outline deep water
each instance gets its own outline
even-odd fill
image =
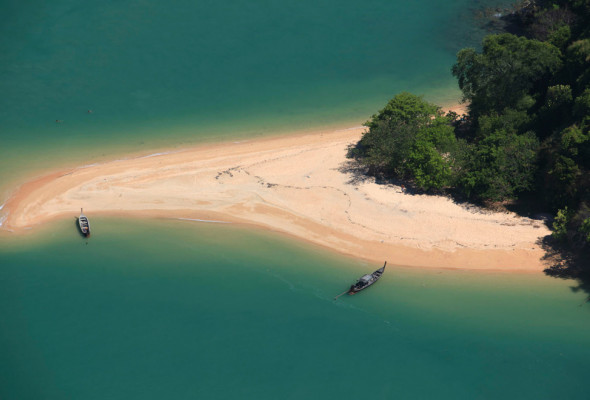
[[[361,294],[332,299],[362,274],[380,267],[333,255],[323,250],[263,232],[255,232],[225,225],[166,220],[144,222],[94,218],[94,234],[88,241],[76,232],[74,220],[57,222],[30,237],[10,238],[0,252],[0,397],[4,399],[245,399],[285,399],[358,397],[376,399],[407,398],[468,399],[478,398],[529,399],[585,398],[588,388],[585,366],[590,355],[590,304],[581,305],[585,294],[571,292],[572,283],[542,276],[411,269],[389,266],[382,280]]]

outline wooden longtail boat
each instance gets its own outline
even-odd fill
[[[335,297],[335,300],[342,295],[345,294],[353,295],[367,288],[372,285],[379,280],[383,273],[387,262],[385,262],[383,266],[379,269],[370,274],[365,275],[358,279],[356,283],[352,285],[349,290]]]
[[[90,235],[90,228],[88,218],[83,214],[83,210],[81,207],[81,213],[79,217],[78,218],[78,222],[80,230],[84,236],[89,237]]]

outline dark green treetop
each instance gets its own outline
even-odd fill
[[[469,48],[461,50],[457,56],[457,62],[452,69],[453,75],[457,77],[459,86],[463,93],[465,101],[470,102],[469,106],[472,117],[476,118],[481,114],[493,111],[501,112],[506,108],[520,108],[523,104],[522,99],[529,94],[538,82],[548,79],[561,65],[561,54],[558,48],[551,44],[509,34],[489,35],[483,40],[483,51],[479,54],[475,49]]]
[[[450,185],[453,177],[452,168],[454,161],[452,154],[457,144],[452,124],[454,115],[444,115],[440,107],[425,101],[419,96],[404,92],[393,97],[380,112],[374,115],[364,124],[369,128],[357,145],[349,150],[349,156],[354,157],[359,163],[367,168],[370,174],[411,181],[421,190],[436,190]]]

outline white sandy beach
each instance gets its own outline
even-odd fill
[[[387,259],[392,264],[411,266],[522,271],[541,271],[544,267],[541,258],[544,253],[536,242],[550,232],[542,222],[506,213],[496,213],[456,204],[447,197],[405,194],[399,186],[378,184],[374,180],[360,177],[350,170],[346,156],[347,147],[360,138],[364,128],[356,128],[202,146],[180,151],[109,162],[58,172],[23,184],[6,203],[2,212],[7,217],[1,229],[17,233],[55,218],[76,216],[82,206],[90,218],[99,214],[212,220],[254,225],[300,238],[346,254],[380,263]]]

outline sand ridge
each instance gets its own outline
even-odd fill
[[[346,157],[347,148],[361,137],[364,127],[208,145],[172,152],[108,162],[55,173],[23,184],[5,204],[3,228],[17,233],[51,219],[75,215],[83,207],[87,215],[105,214],[211,220],[255,225],[300,238],[349,255],[381,263],[386,259],[392,264],[429,267],[508,270],[513,271],[540,271],[545,267],[540,259],[545,252],[535,243],[550,232],[541,221],[520,217],[510,213],[498,213],[458,204],[445,197],[405,193],[399,185],[378,183],[356,172]]]

